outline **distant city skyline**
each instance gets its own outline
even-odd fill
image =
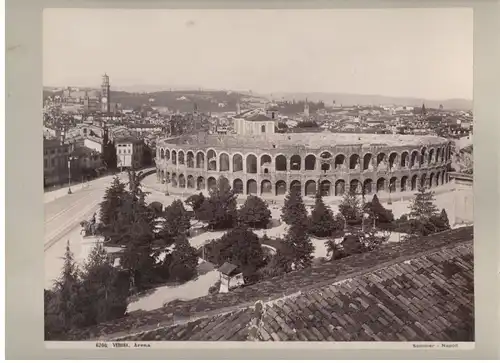
[[[165,90],[180,88],[224,89],[236,91],[250,90],[262,94],[291,92],[310,93],[338,93],[421,98],[439,100],[459,98],[472,100],[473,46],[472,9],[293,10],[170,10],[71,9],[46,9],[44,13],[43,50],[43,64],[44,86],[66,87],[73,86],[98,88],[103,74],[108,73],[113,90],[135,87],[152,87]]]

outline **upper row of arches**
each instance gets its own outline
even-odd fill
[[[244,158],[242,154],[236,153],[231,156],[225,152],[216,153],[214,149],[209,149],[206,153],[202,151],[195,153],[191,151],[160,149],[157,156],[161,160],[169,160],[173,164],[187,165],[188,168],[198,168],[216,171],[229,171],[236,172],[246,170],[247,173],[257,173],[259,166],[264,174],[271,170],[280,171],[323,170],[323,171],[343,169],[358,170],[364,171],[378,169],[395,169],[403,167],[411,168],[440,163],[450,160],[451,156],[451,146],[427,150],[425,146],[420,151],[414,150],[410,153],[406,151],[401,153],[393,152],[388,154],[381,152],[377,154],[367,153],[363,155],[353,154],[348,157],[343,154],[332,155],[329,151],[325,151],[318,155],[310,154],[303,158],[299,155],[286,156],[281,153],[274,158],[267,154],[260,155],[260,162],[255,154],[250,153]]]

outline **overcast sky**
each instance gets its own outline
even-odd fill
[[[50,9],[44,11],[44,86],[99,86],[102,74],[107,71],[113,90],[123,86],[150,85],[170,87],[189,86],[263,92],[334,92],[414,97],[433,99],[462,98],[472,99],[473,31],[472,9],[320,10],[128,10],[106,9]]]

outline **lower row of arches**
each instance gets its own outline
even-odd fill
[[[334,183],[329,180],[308,180],[302,186],[302,182],[298,180],[293,180],[289,184],[283,180],[279,180],[274,184],[269,180],[262,180],[259,185],[256,180],[250,179],[244,182],[240,179],[234,179],[231,186],[236,193],[241,194],[284,195],[292,188],[299,188],[304,195],[311,196],[315,195],[319,189],[323,196],[342,196],[348,189],[359,194],[370,194],[382,192],[393,192],[416,191],[419,187],[432,188],[444,184],[448,182],[448,175],[444,171],[435,173],[418,175],[408,176],[404,176],[399,179],[395,177],[388,179],[380,177],[376,180],[368,179],[362,181],[354,179],[347,183],[342,179],[338,179]],[[160,171],[157,178],[163,183],[169,183],[174,187],[200,190],[211,189],[217,185],[217,179],[214,177],[205,178],[201,176],[197,178],[191,175],[186,177],[184,174],[179,174]]]

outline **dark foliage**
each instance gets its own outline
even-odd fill
[[[312,263],[314,250],[315,250],[314,246],[311,241],[306,230],[302,225],[299,224],[295,225],[291,225],[284,239],[284,243],[289,249],[291,255],[291,259],[294,264],[296,269],[300,269],[310,267]]]
[[[103,200],[100,204],[100,222],[103,226],[104,229],[109,230],[113,228],[113,223],[117,220],[118,216],[119,210],[127,193],[125,184],[121,182],[119,178],[115,177],[112,182],[111,186],[107,188],[104,195]]]
[[[195,213],[202,205],[205,200],[205,196],[200,192],[199,194],[194,194],[187,198],[185,202],[188,205],[192,208]]]
[[[303,201],[301,193],[299,188],[291,188],[286,196],[284,204],[282,208],[282,213],[281,217],[284,222],[291,226],[299,226],[305,230],[307,230],[308,220],[307,210]]]
[[[219,293],[221,282],[222,281],[218,280],[211,286],[210,287],[208,291],[209,294],[212,295]]]
[[[238,219],[239,223],[246,225],[253,228],[266,228],[271,218],[271,213],[266,202],[259,197],[250,195],[247,198],[243,206],[239,209],[238,214]]]
[[[201,206],[195,213],[196,218],[199,220],[207,223],[211,229],[225,229],[233,227],[237,219],[237,208],[236,195],[228,183],[227,179],[220,177],[216,187],[210,191],[210,196],[205,200]]]
[[[302,121],[297,124],[297,128],[317,128],[319,126],[316,121]]]
[[[339,206],[339,210],[346,220],[349,225],[357,225],[362,223],[362,209],[360,201],[358,195],[354,191],[350,190],[345,193],[342,201]]]
[[[184,207],[184,205],[181,200],[174,200],[174,202],[165,209],[164,216],[165,221],[163,222],[160,230],[159,235],[165,242],[165,246],[170,246],[173,242],[176,237],[185,234],[187,234],[190,227],[190,216]]]
[[[113,142],[109,140],[109,133],[107,129],[105,129],[103,137],[103,148],[102,157],[104,164],[107,168],[108,169],[113,170],[117,168],[117,163],[116,148]]]
[[[326,237],[332,235],[333,231],[338,231],[343,229],[343,224],[339,223],[339,221],[334,219],[331,209],[326,206],[324,202],[320,193],[319,192],[316,196],[315,206],[314,207],[309,218],[309,233],[317,237]]]
[[[189,281],[197,275],[198,258],[196,249],[192,247],[184,234],[180,234],[175,240],[175,245],[174,250],[171,255],[170,266],[170,278],[181,283]]]
[[[384,208],[380,202],[376,194],[375,194],[371,202],[366,202],[363,208],[365,213],[368,213],[371,218],[375,219],[375,223],[378,227],[378,225],[384,225],[392,223],[394,220],[394,216],[391,210]]]

